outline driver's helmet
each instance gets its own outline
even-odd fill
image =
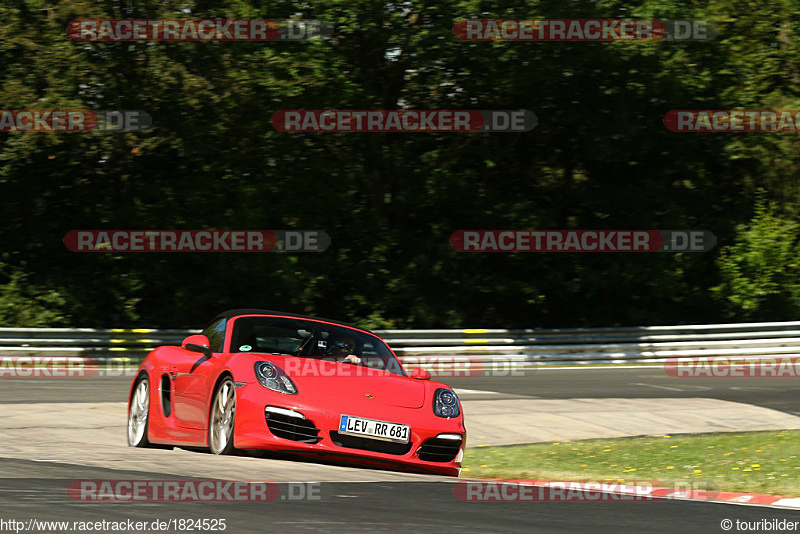
[[[354,349],[354,344],[345,340],[340,339],[333,343],[328,351],[328,356],[345,356],[353,353]]]

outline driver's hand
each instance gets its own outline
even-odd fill
[[[360,358],[352,354],[345,357],[343,361],[354,364],[358,364],[362,363]]]

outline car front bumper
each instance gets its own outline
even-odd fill
[[[237,389],[237,405],[234,435],[234,447],[244,450],[271,450],[340,462],[353,463],[378,468],[418,472],[458,477],[466,441],[466,432],[462,416],[448,419],[435,416],[430,405],[417,409],[378,404],[353,407],[337,405],[335,399],[324,406],[303,402],[298,396],[266,393],[260,384],[245,384]],[[409,425],[411,434],[408,444],[338,434],[340,418],[342,414]],[[264,411],[269,407],[270,424]]]

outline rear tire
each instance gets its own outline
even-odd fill
[[[148,439],[149,419],[149,415],[151,391],[149,379],[145,375],[136,382],[130,404],[129,408],[128,425],[128,446],[143,448],[151,446]]]
[[[235,385],[231,377],[226,377],[217,387],[209,412],[209,448],[214,455],[227,455],[234,453],[234,430],[236,406],[236,398]]]

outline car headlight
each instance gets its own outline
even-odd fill
[[[259,361],[254,366],[257,379],[263,386],[269,389],[286,394],[298,394],[296,386],[280,367],[270,362],[263,361]]]
[[[458,398],[453,390],[442,388],[440,388],[435,391],[434,396],[433,408],[434,414],[440,417],[450,418],[455,417],[460,415],[460,410]]]

